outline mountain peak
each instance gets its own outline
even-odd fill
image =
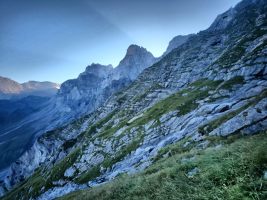
[[[126,56],[131,56],[142,53],[149,53],[146,49],[142,47],[135,44],[133,44],[129,46],[126,53]]]
[[[121,61],[118,67],[122,66],[120,65],[125,65],[127,62],[127,65],[132,64],[131,61],[139,61],[144,59],[148,60],[146,59],[152,60],[150,59],[155,59],[153,55],[153,54],[148,51],[143,47],[139,46],[135,44],[133,44],[128,47],[125,57],[121,60]],[[130,64],[129,62],[130,61]]]
[[[146,68],[150,66],[155,62],[155,58],[152,53],[151,53],[144,48],[140,46],[133,44],[128,47],[125,57],[124,57],[116,68],[116,72],[119,76],[120,77],[127,77],[131,80],[133,80]]]

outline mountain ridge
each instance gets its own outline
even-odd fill
[[[118,66],[114,68],[110,65],[93,64],[86,67],[85,71],[79,75],[77,79],[68,80],[62,84],[57,97],[58,97],[61,105],[67,106],[74,111],[80,115],[86,112],[90,112],[94,110],[101,104],[110,96],[115,92],[128,85],[146,68],[153,64],[155,60],[154,56],[144,48],[137,45],[130,45],[128,48],[124,57],[121,61]],[[76,106],[80,104],[80,106]],[[81,111],[84,110],[85,112]]]
[[[54,96],[57,92],[60,86],[59,84],[47,81],[40,82],[38,81],[29,81],[21,84],[11,79],[4,77],[0,76],[0,98],[2,99],[21,98],[32,95],[47,97],[49,97]]]

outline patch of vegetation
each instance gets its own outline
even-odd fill
[[[216,89],[217,86],[223,81],[214,81],[206,79],[202,79],[195,82],[190,85],[192,87],[189,89],[185,89],[176,93],[157,103],[146,111],[142,117],[137,119],[133,122],[131,123],[135,126],[139,126],[145,124],[151,120],[154,119],[158,120],[162,115],[171,111],[173,111],[178,110],[178,114],[180,115],[184,115],[191,111],[195,109],[198,105],[197,101],[205,98],[209,95],[209,91],[212,90]]]
[[[232,90],[232,87],[235,85],[240,84],[244,84],[244,77],[242,76],[238,76],[234,77],[231,79],[224,82],[220,87],[220,89],[223,89]]]
[[[173,111],[178,110],[178,115],[184,115],[191,111],[195,109],[198,105],[197,101],[206,98],[209,94],[209,90],[215,90],[219,86],[222,81],[214,81],[206,79],[201,79],[189,85],[189,89],[185,89],[172,95],[161,101],[160,101],[146,111],[144,112],[143,116],[137,119],[129,124],[127,119],[120,122],[117,126],[113,127],[104,128],[97,137],[108,138],[112,136],[117,131],[124,126],[128,126],[125,132],[129,130],[134,127],[138,127],[143,125],[154,119],[158,122],[160,117],[164,114]],[[100,122],[92,126],[90,132],[92,132],[92,129],[96,130],[96,126],[100,128],[104,123]],[[109,120],[104,119],[105,123]],[[109,119],[111,118],[107,117]]]
[[[123,175],[111,182],[94,188],[75,192],[59,199],[67,200],[84,199],[88,200],[92,199],[105,200],[113,199],[120,200],[154,199],[152,200],[175,199],[192,199],[196,200],[223,199],[245,199],[249,200],[256,199],[267,199],[267,181],[263,179],[263,173],[267,168],[267,153],[266,149],[267,143],[267,131],[251,136],[247,136],[234,140],[230,143],[224,145],[218,150],[212,147],[206,149],[201,151],[195,151],[192,148],[190,152],[177,152],[166,158],[160,158],[150,167],[142,173],[131,176]],[[199,172],[192,177],[187,176],[188,171],[196,167],[199,169]],[[182,163],[180,159],[193,156],[196,158],[189,162]]]
[[[117,110],[114,110],[105,117],[97,122],[91,126],[90,127],[86,132],[86,135],[90,136],[91,135],[96,133],[97,129],[102,128],[104,124],[106,124],[117,112]]]
[[[192,141],[191,142],[189,138],[185,138],[173,144],[171,144],[159,150],[158,154],[157,155],[154,159],[154,161],[156,161],[165,157],[169,157],[177,154],[181,154],[186,152],[190,150],[195,144],[196,143]],[[189,142],[188,143],[188,144],[185,143]]]
[[[190,85],[190,89],[186,89],[176,93],[157,103],[146,111],[143,116],[137,119],[129,124],[127,119],[122,120],[117,126],[113,127],[109,124],[104,126],[116,113],[116,110],[111,113],[106,117],[90,127],[91,128],[87,131],[88,135],[95,133],[97,129],[102,128],[101,132],[96,137],[101,137],[105,139],[113,136],[114,133],[124,126],[128,126],[125,132],[129,130],[134,127],[138,127],[145,124],[154,119],[158,122],[160,117],[164,114],[168,112],[178,110],[178,115],[183,115],[195,109],[198,105],[197,101],[205,98],[209,95],[209,91],[215,89],[223,81],[214,81],[206,79],[201,79],[191,84]],[[156,85],[152,87],[154,89],[162,86]],[[116,115],[121,115],[120,112]],[[127,112],[125,110],[124,114]]]
[[[61,161],[59,163],[55,164],[48,174],[48,179],[46,180],[46,184],[45,186],[47,190],[53,186],[52,182],[55,181],[62,179],[66,179],[64,176],[65,171],[70,167],[73,165],[73,164],[81,154],[81,150],[82,149],[78,148],[75,150],[66,157]]]
[[[214,97],[210,97],[209,100],[207,100],[208,103],[217,102],[215,101],[220,100],[225,98],[229,98],[229,95],[223,95],[225,96]]]
[[[112,136],[113,136],[113,134],[121,128],[125,126],[126,124],[127,126],[127,120],[125,120],[121,122],[116,126],[115,127],[103,128],[105,129],[101,132],[100,133],[100,134],[96,136],[98,137],[104,138],[108,138]]]
[[[193,87],[195,89],[200,89],[206,87],[208,88],[206,89],[215,89],[221,82],[222,84],[222,80],[212,81],[214,80],[204,79],[200,79],[190,84],[189,87]]]
[[[98,165],[91,168],[91,169],[85,172],[75,179],[74,178],[74,182],[78,183],[79,184],[84,184],[91,180],[95,179],[96,178],[101,175],[100,170],[100,165]]]

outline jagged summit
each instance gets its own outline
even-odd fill
[[[127,50],[125,57],[120,61],[119,65],[115,68],[114,72],[114,76],[122,78],[123,77],[128,79],[132,81],[137,78],[138,75],[146,68],[152,65],[156,60],[154,56],[148,51],[144,48],[137,45],[130,45]]]
[[[117,68],[121,68],[126,67],[126,69],[129,65],[137,63],[146,62],[148,63],[155,59],[153,55],[148,51],[144,48],[140,46],[133,44],[128,47],[125,57],[122,59],[117,67]]]
[[[59,93],[58,97],[61,106],[70,107],[72,111],[75,115],[79,113],[80,114],[91,112],[95,110],[99,105],[103,103],[105,99],[109,97],[110,95],[124,87],[134,80],[144,69],[152,65],[155,60],[152,54],[148,52],[145,48],[134,45],[130,45],[127,51],[125,56],[117,67],[113,68],[112,65],[103,65],[94,63],[86,67],[85,71],[79,75],[77,79],[68,80],[62,84]]]
[[[135,44],[130,45],[127,49],[126,56],[133,56],[143,53],[147,53],[148,51],[144,48]]]

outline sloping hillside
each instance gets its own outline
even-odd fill
[[[244,0],[235,7],[220,15],[208,29],[190,37],[186,42],[146,69],[128,87],[113,95],[97,110],[65,126],[43,134],[34,144],[32,148],[13,164],[8,176],[2,184],[2,191],[11,190],[2,199],[53,199],[78,190],[83,190],[62,198],[71,199],[79,198],[112,199],[243,199],[266,199],[266,177],[267,163],[266,152],[267,104],[267,41],[267,2],[263,0]]]

